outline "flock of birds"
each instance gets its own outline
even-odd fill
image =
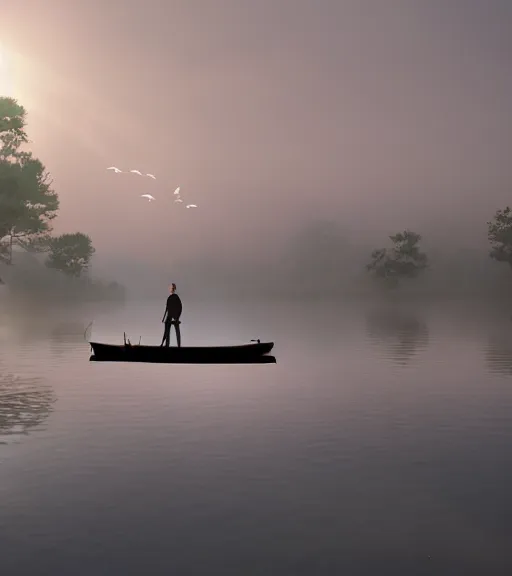
[[[125,173],[129,173],[144,177],[147,177],[156,181],[156,177],[152,174],[148,173],[144,174],[138,170],[130,170],[126,172],[114,166],[112,166],[106,169],[113,172],[116,174]],[[176,197],[174,201],[176,203],[183,203],[183,199],[181,198],[180,187],[178,186],[173,193]],[[154,196],[150,194],[141,194],[141,197],[146,199],[150,202],[156,200]],[[197,204],[187,204],[185,208],[197,208]]]

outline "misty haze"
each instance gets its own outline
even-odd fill
[[[506,0],[121,0],[115,1],[18,0],[0,7],[0,569],[1,575],[72,574],[375,575],[504,575],[512,572],[509,536],[512,429],[512,101],[512,3]]]

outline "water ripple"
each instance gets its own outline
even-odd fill
[[[29,377],[19,374],[5,373],[0,375],[0,443],[4,444],[19,440],[33,431],[41,428],[53,409],[53,405],[56,401],[56,395],[51,386],[45,384],[41,377]]]

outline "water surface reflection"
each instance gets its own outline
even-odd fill
[[[426,321],[417,313],[392,310],[373,309],[366,314],[366,332],[369,340],[376,345],[384,345],[387,351],[387,356],[397,364],[405,365],[421,350],[428,347],[429,333]]]
[[[272,367],[90,363],[88,346],[79,334],[55,333],[48,339],[5,340],[0,349],[1,439],[13,439],[17,430],[26,430],[31,440],[0,448],[5,455],[0,470],[0,554],[3,574],[159,574],[285,575],[312,574],[316,576],[393,574],[451,576],[458,573],[470,576],[512,574],[507,518],[512,517],[508,487],[512,472],[512,387],[503,375],[510,367],[511,343],[505,326],[479,312],[455,309],[406,309],[319,307],[304,313],[301,306],[229,307],[229,313],[213,306],[186,308],[187,341],[206,343],[269,337],[276,341],[278,364]],[[121,314],[99,315],[94,339],[118,342],[124,330],[151,342],[160,339],[161,306],[132,306]],[[50,424],[46,433],[31,433]]]
[[[485,356],[486,364],[490,372],[510,376],[512,375],[512,323],[511,325],[500,329],[492,331],[488,338],[487,344],[485,348]]]
[[[40,429],[50,414],[57,399],[54,390],[39,377],[25,377],[21,375],[0,372],[0,443],[4,444],[27,435],[33,430]]]

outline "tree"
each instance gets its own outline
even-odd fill
[[[491,245],[490,257],[499,262],[507,262],[512,269],[512,209],[508,206],[502,210],[497,210],[492,220],[488,222],[488,239]]]
[[[21,146],[28,141],[25,129],[26,111],[12,98],[0,98],[0,259],[12,264],[12,244],[16,242],[26,247],[35,246],[51,232],[51,222],[56,215],[59,205],[58,197],[51,187],[52,182],[43,164],[30,153],[21,150]]]
[[[389,285],[393,287],[397,286],[400,280],[404,278],[414,278],[423,270],[428,266],[428,262],[427,255],[419,250],[418,245],[421,239],[420,235],[406,229],[403,233],[399,233],[389,237],[393,244],[392,248],[384,248],[374,250],[371,255],[372,260],[367,266],[367,270],[374,274],[378,278],[384,280]]]
[[[49,255],[45,264],[50,268],[56,269],[70,276],[79,277],[88,268],[91,258],[95,251],[90,237],[82,233],[78,232],[73,234],[64,234],[50,239],[48,244],[49,250]]]
[[[12,261],[12,244],[16,242],[26,247],[37,243],[41,238],[47,236],[51,231],[51,222],[57,214],[59,203],[57,194],[52,190],[48,175],[42,163],[28,154],[17,162],[11,163],[0,160],[0,242],[9,244],[8,263]]]
[[[25,131],[26,119],[26,110],[15,99],[6,97],[0,97],[0,160],[4,161],[15,158],[20,152],[20,147],[29,141]]]

